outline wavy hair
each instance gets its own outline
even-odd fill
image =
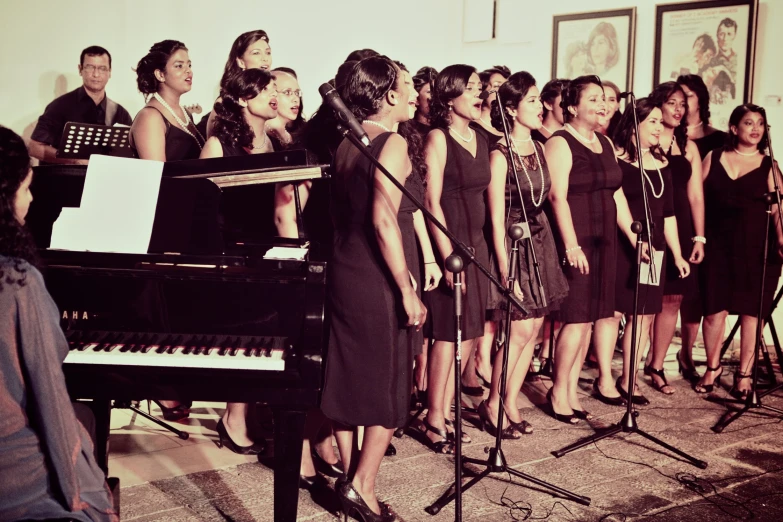
[[[424,156],[424,140],[421,134],[417,129],[410,121],[398,123],[397,133],[404,138],[408,146],[408,155],[412,165],[412,171],[411,175],[418,175],[426,186],[426,179],[427,171]],[[410,73],[406,66],[398,61],[393,62],[403,71]]]
[[[430,122],[432,128],[447,128],[451,122],[449,102],[463,94],[472,74],[476,74],[476,69],[470,65],[462,64],[456,64],[445,67],[436,77],[432,91],[432,98],[430,102]]]
[[[766,125],[767,119],[767,115],[765,109],[758,105],[750,103],[746,103],[735,108],[732,112],[729,118],[729,129],[723,147],[723,151],[730,151],[735,149],[739,143],[738,135],[731,131],[732,126],[738,127],[743,117],[749,113],[758,113],[763,117],[765,124],[764,133],[758,145],[758,150],[764,154],[769,144],[769,138]]]
[[[614,142],[616,147],[620,150],[624,151],[628,158],[628,162],[634,162],[637,158],[634,111],[632,110],[626,110],[621,118],[614,135]],[[650,97],[636,99],[636,110],[640,124],[646,120],[654,109],[661,108],[660,102]],[[654,158],[660,161],[664,159],[664,155],[660,145],[655,145],[650,151]]]
[[[15,203],[17,191],[27,176],[30,168],[30,158],[25,144],[21,137],[8,128],[0,126],[0,255],[11,259],[0,265],[0,291],[4,290],[2,285],[15,285],[23,286],[26,282],[27,270],[24,266],[25,262],[34,265],[38,262],[34,241],[28,231],[18,220],[15,213]]]
[[[619,60],[619,53],[617,37],[617,32],[613,24],[608,22],[600,22],[590,33],[586,47],[588,57],[592,62],[591,48],[594,41],[598,36],[604,36],[610,44],[611,52],[607,59],[606,68],[608,69],[616,65]]]
[[[138,90],[145,95],[149,95],[158,92],[161,82],[158,81],[154,74],[156,70],[165,71],[168,61],[173,54],[180,50],[189,51],[184,43],[174,40],[164,40],[153,45],[148,52],[138,63],[136,67],[137,81]]]
[[[678,92],[682,93],[686,106],[686,117],[681,119],[679,124],[674,130],[674,138],[682,154],[685,154],[685,149],[688,137],[687,134],[687,114],[688,108],[687,97],[679,83],[673,81],[669,81],[660,84],[654,88],[649,97],[657,103],[661,107],[668,102],[674,93]]]
[[[688,74],[686,75],[680,75],[676,81],[679,85],[684,86],[695,93],[699,104],[699,113],[700,119],[705,125],[709,125],[710,118],[711,116],[709,107],[710,103],[710,98],[709,91],[701,77],[695,74]],[[693,122],[689,122],[688,123],[693,124]]]
[[[237,63],[237,59],[241,58],[250,46],[260,40],[265,41],[268,45],[269,41],[268,34],[263,30],[252,30],[242,34],[235,39],[232,45],[228,58],[224,67],[224,71],[220,81],[221,96],[230,78],[243,70]]]
[[[564,122],[568,124],[574,117],[568,110],[569,107],[576,107],[579,105],[583,92],[587,86],[593,84],[603,88],[603,85],[599,77],[595,75],[580,76],[572,80],[563,87],[560,105],[563,110]]]
[[[529,73],[525,71],[521,71],[511,75],[504,84],[499,87],[499,96],[503,104],[502,111],[496,99],[492,102],[491,111],[491,122],[493,127],[503,133],[503,119],[505,118],[509,131],[513,130],[515,123],[514,119],[508,113],[508,109],[516,109],[532,87],[536,85],[535,78]]]
[[[239,103],[240,99],[248,100],[256,97],[273,79],[271,73],[262,69],[247,69],[231,77],[226,85],[220,101],[214,107],[216,119],[213,131],[213,135],[219,138],[222,143],[236,145],[247,148],[252,146],[252,142],[255,135],[252,129],[244,117],[243,107]]]
[[[379,55],[366,58],[358,62],[351,68],[350,73],[345,83],[340,90],[341,97],[348,108],[360,122],[369,116],[378,113],[382,107],[385,95],[397,85],[399,66],[386,56]]]
[[[553,106],[558,96],[561,96],[563,89],[567,88],[570,80],[564,79],[552,79],[544,85],[541,91],[540,98],[544,107],[544,120],[550,111],[550,110],[545,107],[547,103]]]
[[[414,87],[417,92],[420,92],[423,87],[428,84],[429,84],[432,89],[435,79],[439,73],[434,67],[425,66],[420,68],[412,78],[413,78]]]

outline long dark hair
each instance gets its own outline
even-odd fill
[[[696,94],[699,106],[699,114],[701,122],[705,125],[709,125],[711,113],[709,108],[710,102],[710,96],[709,91],[701,77],[695,74],[688,74],[686,75],[680,75],[677,79],[677,83],[682,86],[685,86]],[[689,122],[688,123],[693,124],[693,122]]]
[[[738,135],[731,131],[732,126],[738,126],[745,115],[749,113],[758,113],[763,117],[765,124],[764,133],[758,145],[758,150],[764,154],[769,144],[769,138],[766,125],[767,119],[767,115],[764,108],[756,104],[748,103],[736,107],[732,112],[729,118],[729,128],[723,148],[724,151],[730,151],[735,149],[739,143]]]
[[[569,107],[577,107],[580,102],[583,90],[589,85],[594,84],[603,88],[600,78],[595,75],[584,75],[576,78],[570,81],[567,85],[563,87],[561,101],[560,105],[563,110],[564,122],[568,124],[574,117],[568,110]]]
[[[148,95],[159,91],[160,83],[153,73],[157,70],[165,71],[166,65],[171,56],[176,52],[180,50],[189,51],[183,42],[173,40],[164,40],[153,45],[148,52],[138,63],[136,69],[138,90],[143,94]]]
[[[237,37],[233,43],[227,60],[224,67],[224,71],[220,83],[221,95],[231,77],[242,71],[237,62],[247,50],[249,46],[262,39],[269,44],[269,38],[266,32],[262,30],[253,30],[244,33]]]
[[[300,96],[299,101],[300,102],[299,109],[296,119],[287,125],[287,130],[292,134],[299,131],[303,126],[305,122],[304,115],[304,108],[303,97]],[[273,78],[277,79],[277,73],[285,73],[290,75],[298,81],[298,76],[294,69],[286,67],[278,67],[272,70]]]
[[[243,109],[239,103],[240,99],[250,100],[257,96],[272,80],[272,74],[262,69],[247,69],[231,77],[226,85],[220,101],[214,107],[216,118],[213,133],[224,145],[236,145],[247,148],[252,147],[252,141],[255,136],[253,130],[244,118]]]
[[[674,138],[682,154],[685,155],[685,149],[688,137],[687,134],[687,120],[688,106],[687,97],[679,83],[673,81],[669,81],[660,84],[653,90],[649,97],[657,103],[661,107],[666,104],[671,96],[676,92],[680,92],[683,96],[686,107],[685,117],[681,119],[679,124],[674,130]]]
[[[8,128],[0,126],[0,255],[12,259],[0,265],[0,292],[5,284],[11,285],[16,284],[21,286],[25,285],[26,270],[23,266],[25,261],[35,266],[37,260],[37,256],[33,239],[25,227],[17,220],[15,212],[15,204],[16,194],[20,186],[27,176],[30,168],[30,158],[24,142],[21,137]]]
[[[461,64],[447,66],[436,77],[432,92],[432,98],[430,102],[430,122],[432,128],[447,128],[451,122],[449,102],[463,94],[472,74],[476,73],[475,68],[469,65]]]
[[[553,79],[546,83],[541,90],[540,98],[544,107],[544,112],[543,116],[545,120],[550,111],[546,106],[547,103],[554,107],[554,103],[557,98],[568,85],[570,81],[566,79]]]
[[[491,113],[491,122],[493,127],[503,133],[503,118],[505,118],[509,131],[513,130],[515,124],[514,119],[509,116],[507,109],[516,109],[532,87],[536,85],[534,77],[528,72],[523,71],[512,74],[499,89],[499,96],[503,103],[503,109],[499,106],[497,99],[492,102]]]
[[[614,140],[615,146],[624,151],[627,156],[629,162],[636,162],[637,156],[634,114],[633,107],[628,107],[621,118],[617,128],[614,134]],[[636,108],[638,119],[640,123],[646,120],[653,110],[662,106],[656,100],[648,97],[636,100]],[[663,153],[659,145],[655,145],[650,151],[654,158],[658,160],[663,160]]]
[[[413,125],[412,121],[400,122],[398,125],[397,133],[405,139],[408,145],[408,155],[412,165],[412,171],[411,175],[418,175],[422,181],[426,184],[426,179],[427,171],[424,156],[424,141],[421,132]],[[393,62],[403,71],[410,72],[404,64],[398,61]]]

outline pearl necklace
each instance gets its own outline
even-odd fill
[[[392,132],[391,130],[382,124],[379,123],[371,120],[363,120],[362,123],[373,125],[382,129],[386,131],[387,132]]]
[[[450,126],[447,128],[463,141],[467,143],[471,142],[475,136],[475,134],[473,130],[468,127],[469,137],[467,139],[461,135],[455,130]]]
[[[703,122],[699,122],[698,124],[688,125],[687,126],[688,129],[695,128],[693,129],[703,126]]]
[[[525,163],[514,142],[519,141],[532,141],[530,140],[517,140],[512,138],[511,148],[519,159],[528,182],[531,194],[531,200],[535,208],[538,208],[542,204],[544,195],[544,187],[545,183],[543,170],[539,155],[538,156],[537,146],[533,143],[534,153],[536,158],[539,174],[540,172],[541,186],[538,201],[536,201],[531,178],[527,169]]]
[[[262,132],[263,136],[264,136],[264,140],[261,146],[251,146],[252,150],[259,150],[265,148],[267,144],[268,138],[266,132]]]
[[[197,128],[194,126],[198,139],[189,129],[190,119],[186,110],[181,106],[183,113],[185,116],[184,122],[166,101],[157,92],[153,94],[153,98],[157,100],[174,118],[177,123],[182,129],[185,132],[195,140],[200,150],[201,150],[205,140]]]
[[[655,189],[652,182],[645,169],[643,169],[643,174],[651,188],[652,194],[654,198],[659,199],[662,197],[664,189],[664,181],[660,170],[654,157],[653,158],[653,163],[657,172],[658,172],[661,186],[660,192],[656,194]],[[642,148],[642,154],[648,153],[651,149],[647,148],[648,149]]]
[[[524,139],[520,139],[514,138],[512,136],[512,140],[516,142],[523,143],[524,143],[532,141],[532,136],[527,137],[529,138]]]
[[[751,153],[744,153],[735,148],[734,151],[735,153],[739,155],[748,157],[757,155],[760,151],[757,150]]]
[[[550,135],[555,134],[553,133],[557,131],[553,131],[542,124],[542,128],[546,130]]]
[[[597,141],[597,135],[593,130],[593,137],[589,139],[585,138],[571,125],[567,123],[565,125],[571,132],[573,134],[581,141],[586,144],[591,145]]]
[[[482,118],[480,118],[478,119],[488,127],[491,128],[493,128],[492,124],[487,122]]]

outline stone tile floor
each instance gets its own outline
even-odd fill
[[[639,427],[668,443],[709,463],[707,470],[698,469],[637,434],[619,434],[557,459],[550,453],[593,433],[597,429],[619,421],[625,409],[605,405],[588,396],[594,369],[584,372],[584,405],[596,418],[571,427],[555,421],[541,409],[549,380],[526,383],[519,405],[524,417],[534,425],[534,433],[518,441],[505,441],[503,449],[508,463],[516,470],[592,499],[589,508],[566,500],[532,483],[496,474],[483,480],[463,495],[463,520],[468,521],[538,520],[561,521],[621,521],[635,519],[662,521],[783,521],[783,453],[780,448],[781,417],[747,413],[719,435],[710,430],[727,408],[696,393],[676,373],[673,349],[665,368],[677,393],[667,397],[648,387],[649,379],[640,377],[642,391],[653,403],[640,409]],[[223,404],[197,403],[187,424],[179,426],[192,435],[186,442],[122,410],[113,413],[110,475],[121,477],[122,520],[140,521],[272,521],[272,471],[253,457],[244,457],[216,447],[214,428]],[[436,455],[408,436],[394,440],[398,456],[385,459],[378,477],[378,496],[392,506],[403,521],[455,520],[453,503],[433,517],[423,511],[453,482],[453,457]],[[339,506],[332,489],[300,493],[298,520],[327,521],[339,516]],[[466,414],[465,428],[474,441],[464,446],[464,455],[482,459],[494,439],[474,427]],[[765,404],[783,408],[783,392],[765,397]],[[729,397],[724,387],[711,394],[714,401]]]

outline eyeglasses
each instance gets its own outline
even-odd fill
[[[82,70],[88,73],[92,73],[96,71],[100,73],[101,74],[106,74],[110,70],[109,67],[105,66],[96,66],[89,64],[82,66]]]
[[[287,89],[282,91],[278,91],[278,94],[280,94],[290,98],[293,97],[301,98],[302,96],[302,90],[297,90]]]

